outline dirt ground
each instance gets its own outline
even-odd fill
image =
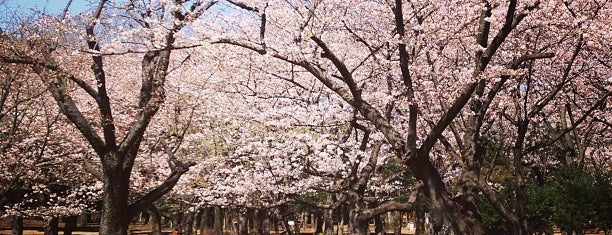
[[[44,222],[43,221],[27,219],[24,222],[24,235],[42,235],[45,233],[43,232]],[[9,218],[2,218],[0,221],[0,235],[11,235],[12,233],[11,228],[12,224],[12,220]],[[76,235],[91,235],[98,234],[96,224],[91,224],[85,228],[78,228],[71,234]],[[145,225],[139,224],[130,224],[130,230],[132,234],[146,234],[149,232],[149,228]],[[63,235],[62,229],[63,231],[64,224],[60,222],[59,225],[59,234]],[[163,232],[171,233],[171,228],[164,228]]]

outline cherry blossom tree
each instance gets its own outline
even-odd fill
[[[527,231],[522,208],[524,176],[521,169],[529,153],[545,145],[557,142],[561,137],[545,140],[533,132],[533,142],[525,142],[531,119],[538,118],[543,121],[551,116],[545,113],[564,106],[558,104],[570,98],[569,106],[575,105],[572,124],[563,125],[561,133],[566,134],[584,126],[586,120],[604,119],[600,116],[610,113],[597,111],[609,98],[609,50],[603,46],[610,36],[603,25],[609,24],[609,17],[602,16],[611,6],[605,1],[542,2],[538,1],[445,1],[391,1],[252,1],[248,3],[228,0],[228,6],[241,11],[228,13],[217,21],[202,23],[201,37],[216,43],[234,45],[252,51],[269,65],[260,68],[299,87],[314,79],[357,111],[360,117],[382,134],[393,153],[402,159],[413,175],[424,184],[424,191],[430,201],[434,229],[439,232],[446,223],[458,234],[484,234],[475,198],[482,190],[518,235]],[[514,177],[517,181],[512,213],[493,198],[481,174],[484,136],[494,132],[512,132]],[[504,118],[513,125],[494,130],[493,124],[504,122]],[[591,151],[609,151],[597,143]],[[587,47],[590,53],[579,53]],[[508,107],[516,104],[512,113]],[[225,36],[218,39],[219,31]],[[538,129],[547,127],[530,125]]]
[[[114,2],[101,0],[93,13],[74,18],[42,18],[29,28],[25,37],[18,38],[7,36],[3,42],[1,56],[2,63],[26,65],[41,79],[62,113],[78,131],[98,157],[101,168],[98,175],[103,181],[101,234],[127,234],[127,227],[135,213],[167,193],[193,163],[170,157],[171,170],[161,184],[137,199],[130,200],[130,181],[136,158],[143,144],[146,130],[165,100],[165,83],[171,71],[172,51],[182,47],[179,41],[184,27],[205,13],[215,3],[200,1],[180,1]],[[136,94],[128,100],[123,100],[126,90],[113,91],[113,86],[122,82],[139,78],[141,82]],[[141,61],[135,60],[134,55],[142,55]],[[132,106],[120,105],[130,101]],[[134,70],[133,65],[140,65],[138,70]],[[82,69],[86,64],[90,69]],[[85,47],[78,46],[85,42]],[[96,172],[96,168],[89,171]]]

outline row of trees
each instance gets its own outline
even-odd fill
[[[369,222],[390,211],[428,211],[436,233],[479,234],[502,230],[516,235],[549,230],[554,223],[566,230],[580,231],[590,226],[609,230],[611,126],[609,105],[612,85],[608,46],[611,2],[594,0],[554,1],[272,1],[100,1],[87,12],[72,16],[67,14],[70,4],[61,15],[40,15],[26,21],[18,18],[0,33],[0,126],[0,167],[0,207],[5,215],[54,217],[92,211],[101,211],[100,234],[127,234],[130,220],[141,211],[155,211],[162,197],[188,205],[195,210],[212,206],[267,209],[296,204],[317,211],[328,226],[335,223],[334,214],[346,211],[352,234],[367,234]],[[592,198],[583,216],[571,223],[565,215],[577,211],[575,198]],[[331,235],[331,225],[324,232]]]

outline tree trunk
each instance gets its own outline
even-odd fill
[[[315,224],[315,235],[321,235],[323,232],[324,219],[322,215],[323,214],[317,213],[315,219],[316,219]]]
[[[77,227],[83,228],[88,226],[90,217],[91,216],[87,213],[83,213],[78,216],[78,220]]]
[[[214,229],[214,235],[223,235],[223,213],[220,207],[216,206],[213,210],[214,210],[214,223],[213,227]]]
[[[23,235],[23,218],[17,216],[13,216],[12,231],[12,235]]]
[[[129,185],[130,173],[123,173],[117,170],[111,173],[111,170],[105,169],[104,178],[105,176],[102,204],[102,215],[100,225],[100,234],[107,235],[128,235],[128,228],[131,217],[128,208]]]
[[[142,223],[146,225],[150,223],[149,222],[151,216],[146,210],[146,208],[144,212],[143,210],[140,215],[141,215],[142,219],[141,220]]]
[[[239,220],[238,215],[239,213],[235,210],[237,209],[234,209],[228,213],[230,217],[230,220],[231,234],[236,235],[240,235]]]
[[[385,235],[386,233],[385,225],[381,215],[379,215],[374,218],[375,226],[375,234],[378,235]]]
[[[64,224],[63,234],[66,235],[72,235],[72,233],[76,227],[78,219],[78,217],[76,216],[66,216],[68,217],[64,217]]]
[[[54,217],[46,221],[44,228],[44,234],[47,235],[58,235],[58,227],[59,221],[58,217]]]
[[[394,235],[401,235],[402,221],[402,213],[400,212],[395,212],[394,215]]]
[[[183,228],[183,220],[184,216],[185,216],[183,212],[180,212],[173,214],[171,219],[173,223],[173,230],[177,232],[182,232]]]
[[[417,209],[415,211],[416,216],[415,217],[415,235],[421,235],[425,234],[426,227],[425,226],[425,212],[424,212],[422,207],[417,207]]]
[[[200,235],[213,235],[213,231],[212,229],[214,226],[215,217],[214,213],[214,209],[209,207],[210,208],[206,208],[202,209],[202,212],[200,220]]]
[[[183,219],[182,234],[187,235],[192,235],[193,230],[193,226],[195,214],[195,212],[190,212],[186,213]]]
[[[263,231],[263,234],[266,235],[270,235],[271,233],[271,227],[270,214],[268,210],[267,209],[263,211],[262,212],[261,216],[263,219],[262,227]]]
[[[274,217],[272,223],[274,228],[275,234],[275,235],[279,235],[280,234],[279,227],[279,221],[277,217]]]
[[[370,234],[369,229],[369,222],[368,220],[362,221],[357,221],[355,220],[350,223],[351,224],[350,228],[351,234],[356,235],[368,235]]]
[[[265,221],[267,217],[267,215],[266,211],[262,209],[263,210],[253,210],[251,214],[252,220],[253,233],[256,235],[264,235],[266,234],[265,230]]]
[[[161,222],[162,218],[161,215],[157,209],[154,205],[151,205],[145,208],[145,209],[147,213],[149,216],[149,222],[151,231],[151,235],[161,235],[162,221]]]
[[[333,210],[331,209],[324,209],[323,211],[324,229],[324,234],[327,235],[331,235],[335,233],[333,233],[334,227],[333,214]]]
[[[408,165],[416,177],[424,183],[424,192],[430,202],[431,222],[433,226],[434,232],[439,233],[442,229],[444,224],[449,222],[455,234],[460,235],[477,235],[484,234],[484,229],[480,221],[481,219],[474,204],[460,197],[456,198],[457,202],[450,198],[441,177],[429,160],[427,155],[426,156],[412,157],[409,161]]]
[[[236,212],[237,217],[238,227],[238,235],[247,235],[249,234],[247,220],[245,213],[243,213],[239,211]]]

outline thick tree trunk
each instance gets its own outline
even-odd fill
[[[66,235],[72,235],[72,233],[75,229],[77,224],[78,218],[77,216],[66,216],[68,217],[64,217],[64,224],[63,234]]]
[[[129,183],[130,173],[124,174],[117,172],[110,172],[110,169],[109,172],[105,172],[104,188],[102,204],[102,216],[100,224],[100,235],[128,235],[128,228],[131,217],[128,209]]]
[[[440,176],[429,160],[427,156],[419,156],[410,159],[408,165],[416,177],[424,183],[424,191],[430,202],[431,221],[435,232],[437,233],[441,231],[445,223],[450,223],[455,234],[462,235],[475,235],[484,234],[484,229],[481,224],[479,215],[474,204],[460,197],[456,199],[457,203],[451,199]]]
[[[13,216],[12,231],[12,235],[23,235],[23,218],[17,216]]]

